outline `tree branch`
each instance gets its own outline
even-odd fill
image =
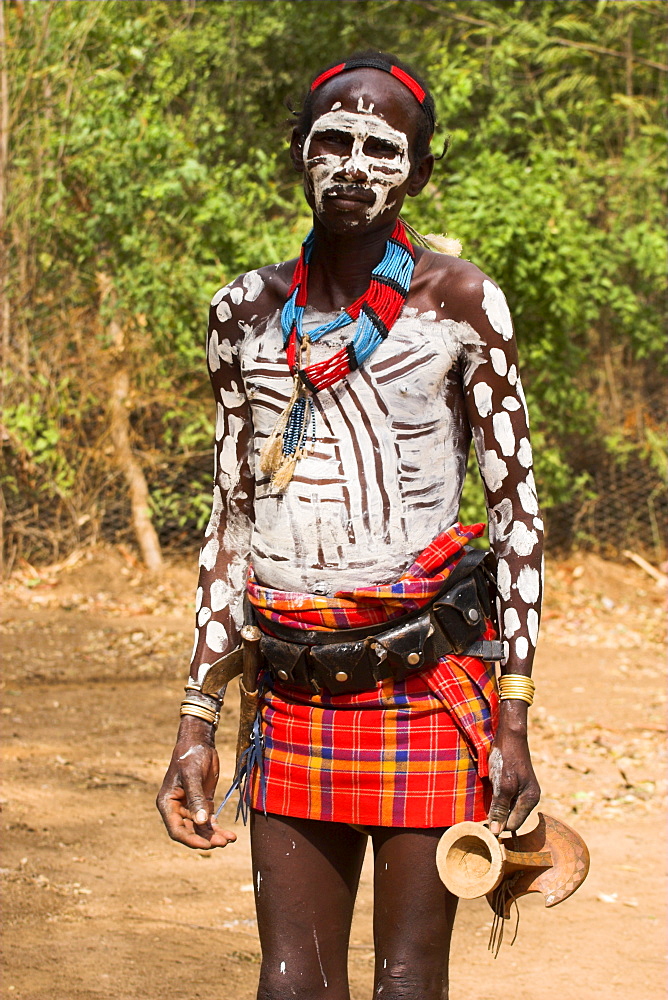
[[[476,26],[494,30],[501,30],[498,25],[493,22],[450,11],[427,0],[411,0],[411,2],[442,17]],[[546,42],[560,46],[573,48],[627,60],[627,53],[593,44],[573,41],[559,36],[552,37],[547,35]],[[633,62],[668,73],[668,65],[643,58],[633,54]]]

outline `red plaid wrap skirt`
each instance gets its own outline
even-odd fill
[[[261,724],[264,746],[264,781],[255,769],[251,790],[251,806],[274,814],[361,825],[424,828],[447,827],[463,820],[480,821],[486,817],[491,796],[487,765],[499,710],[494,666],[472,657],[451,655],[400,682],[385,680],[369,691],[352,694],[311,693],[276,682],[267,675],[261,703]],[[461,557],[465,543],[483,530],[482,524],[463,529],[459,523],[433,541],[401,579],[409,582],[406,612],[416,604],[414,580],[432,584],[437,591]],[[286,610],[295,628],[314,628],[313,611],[328,603],[326,614],[337,608],[337,599],[272,591],[258,585],[250,572],[249,595],[257,610],[269,620],[285,620]],[[364,589],[362,610],[353,609],[355,625],[370,605],[368,588]],[[398,584],[392,584],[392,605],[384,610],[388,618],[396,615]],[[370,609],[376,622],[384,602],[379,598]],[[349,609],[351,594],[340,600]],[[301,611],[306,611],[306,625],[299,621]],[[495,636],[490,625],[485,637]],[[417,604],[428,601],[430,591]]]

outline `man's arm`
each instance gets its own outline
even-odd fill
[[[190,673],[192,679],[201,685],[211,664],[238,644],[239,630],[243,622],[243,600],[253,524],[254,473],[252,423],[249,404],[244,391],[238,350],[241,337],[235,307],[242,285],[240,280],[217,293],[212,300],[207,337],[207,363],[216,405],[213,505],[199,557],[200,570],[196,598],[196,626]],[[213,798],[218,777],[218,759],[214,739],[214,725],[199,718],[182,716],[172,759],[156,802],[171,837],[193,848],[205,849],[224,845],[237,838],[234,833],[221,830],[212,818]]]
[[[543,524],[538,505],[533,473],[527,409],[519,372],[516,344],[510,314],[502,291],[476,269],[467,278],[462,294],[464,318],[480,336],[481,343],[466,355],[463,366],[465,401],[478,462],[484,483],[489,520],[490,542],[498,562],[499,621],[506,654],[502,664],[502,673],[530,676],[539,626],[542,591]],[[490,776],[493,787],[493,800],[490,812],[490,828],[496,835],[506,828],[516,830],[539,800],[540,790],[530,762],[527,739],[527,703],[518,699],[501,701],[499,724],[490,759]]]

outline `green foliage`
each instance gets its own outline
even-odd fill
[[[665,288],[663,70],[663,5],[657,0],[477,0],[362,0],[353,4],[294,0],[153,0],[63,0],[56,4],[5,5],[12,105],[8,177],[12,380],[7,392],[9,442],[28,464],[39,490],[54,490],[85,507],[108,479],[107,389],[120,353],[132,376],[131,416],[135,447],[149,467],[163,456],[208,450],[211,412],[202,352],[207,303],[215,289],[240,272],[296,253],[309,218],[286,155],[288,101],[297,107],[309,77],[321,64],[359,47],[394,49],[422,70],[433,86],[441,128],[453,141],[426,194],[406,207],[407,219],[423,231],[445,231],[462,239],[465,253],[503,286],[514,314],[533,425],[542,506],[562,505],[590,491],[588,470],[576,459],[579,443],[593,441],[623,462],[629,454],[657,469],[662,419],[629,424],[627,416],[656,392],[657,372],[665,365],[661,328]],[[151,491],[158,518],[180,524],[205,516],[199,481],[175,478]],[[482,514],[473,476],[461,505],[463,518]]]

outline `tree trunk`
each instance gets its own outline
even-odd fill
[[[0,409],[4,404],[4,371],[8,369],[9,361],[9,340],[10,308],[8,292],[8,238],[6,222],[6,210],[9,122],[9,112],[7,52],[4,16],[4,0],[0,0],[0,368],[2,372],[0,379]],[[4,537],[3,504],[0,508],[0,573],[3,569]]]
[[[127,368],[120,366],[113,375],[110,390],[110,429],[116,460],[123,473],[129,489],[133,525],[144,563],[151,571],[162,568],[163,562],[159,540],[151,519],[148,485],[142,470],[132,450],[130,442],[130,429],[127,403],[130,382]]]
[[[114,347],[116,362],[110,385],[110,430],[116,461],[124,476],[129,490],[133,526],[143,561],[149,570],[154,571],[164,566],[159,539],[152,523],[148,487],[141,467],[131,447],[128,402],[130,390],[130,378],[124,355],[124,339],[122,326],[115,319],[109,325],[109,331]],[[104,294],[114,295],[113,286],[106,275],[98,275]]]

